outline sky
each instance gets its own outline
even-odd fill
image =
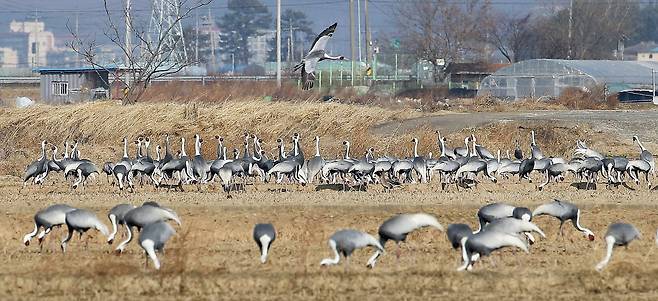
[[[55,33],[56,38],[66,38],[70,36],[66,24],[75,29],[76,14],[81,35],[87,37],[102,36],[103,30],[106,26],[107,19],[104,13],[102,0],[0,0],[0,38],[7,37],[9,22],[13,20],[33,20],[35,16],[46,23],[46,29]],[[307,14],[313,23],[313,29],[318,32],[334,22],[338,22],[339,26],[332,42],[335,51],[347,51],[349,47],[349,0],[282,0],[282,10],[289,9],[301,10]],[[371,28],[374,38],[380,33],[389,33],[395,30],[395,23],[393,13],[395,9],[403,0],[369,0],[369,7],[371,18]],[[538,8],[551,5],[568,3],[568,0],[491,0],[495,9],[508,14],[523,14]],[[150,14],[151,0],[133,0],[134,17],[146,23]],[[227,0],[213,0],[209,7],[211,13],[215,16],[222,16],[227,10]],[[120,9],[125,0],[107,0],[111,9]],[[276,0],[260,0],[274,13],[276,6]],[[198,14],[207,14],[209,9],[205,8]],[[447,0],[460,2],[465,0]],[[193,18],[188,21],[192,24]]]

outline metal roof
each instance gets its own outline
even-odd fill
[[[86,66],[78,67],[50,68],[46,67],[42,68],[35,68],[34,71],[41,74],[64,73],[78,73],[101,72],[114,72],[123,68],[117,65],[108,65],[106,66]]]
[[[534,59],[515,63],[507,67],[502,68],[495,72],[493,76],[537,77],[544,76],[548,76],[557,77],[575,75],[585,75],[590,77],[600,84],[635,84],[650,85],[652,82],[652,70],[658,71],[658,62],[646,61],[626,61],[604,60],[570,60],[548,59]]]

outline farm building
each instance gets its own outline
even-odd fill
[[[78,67],[74,68],[44,68],[36,70],[40,73],[40,91],[41,99],[44,103],[51,104],[63,104],[110,97],[110,80],[115,76],[109,74],[116,72],[118,68],[112,67],[99,68],[93,67]]]
[[[632,94],[634,90],[645,91],[652,88],[653,81],[652,76],[654,70],[658,71],[658,62],[646,61],[579,60],[535,59],[515,63],[509,66],[500,69],[482,81],[478,95],[490,95],[501,98],[514,100],[526,98],[558,97],[565,88],[574,87],[584,89],[589,89],[596,86],[603,85],[608,93],[616,93],[622,91]],[[642,101],[652,101],[650,97],[639,100]]]

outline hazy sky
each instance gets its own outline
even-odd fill
[[[34,19],[35,15],[45,22],[47,30],[53,31],[57,38],[65,38],[69,35],[66,28],[67,20],[72,28],[75,23],[76,10],[78,14],[78,22],[81,34],[90,36],[101,35],[106,23],[102,0],[0,0],[0,38],[6,37],[9,22],[13,19],[18,20]],[[349,41],[349,19],[348,0],[282,0],[283,11],[287,8],[304,11],[313,22],[314,29],[318,32],[335,21],[339,24],[333,43],[334,51],[347,51]],[[392,12],[403,0],[369,0],[369,7],[372,25],[373,37],[376,37],[378,32],[390,32],[394,30],[395,24]],[[525,13],[535,8],[558,3],[568,2],[568,0],[492,0],[496,9],[509,14],[516,14]],[[134,16],[147,22],[150,11],[151,1],[145,0],[133,0]],[[210,6],[211,13],[216,16],[221,16],[226,10],[227,0],[214,0]],[[107,0],[112,9],[119,9],[125,0]],[[276,0],[261,0],[274,14]],[[207,14],[209,9],[203,9],[199,14]]]

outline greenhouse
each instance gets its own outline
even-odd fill
[[[651,89],[653,82],[652,76],[654,71],[658,72],[658,62],[642,61],[581,60],[534,59],[515,63],[499,70],[483,80],[477,95],[489,95],[500,98],[514,100],[528,98],[557,97],[568,87],[575,87],[583,89],[588,89],[596,86],[603,85],[609,93],[616,93],[622,91],[642,90]]]

